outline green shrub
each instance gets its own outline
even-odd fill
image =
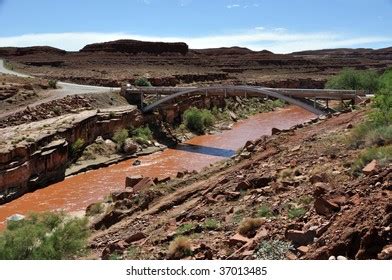
[[[125,141],[129,136],[128,130],[126,129],[120,129],[116,131],[115,132],[113,138],[112,138],[115,143],[120,147],[122,147]]]
[[[142,77],[144,78],[140,78],[135,81],[135,85],[141,87],[150,87],[153,85],[147,80],[149,79]]]
[[[39,260],[44,259],[49,260],[70,259],[82,254],[86,247],[89,232],[86,219],[72,218],[60,213],[44,213],[42,214],[32,214],[23,220],[10,222],[7,225],[7,229],[0,234],[0,259],[7,260]]]
[[[205,109],[199,109],[195,107],[191,107],[184,112],[183,116],[183,120],[186,127],[191,131],[200,134],[204,133],[205,129],[212,126],[214,122],[214,117],[210,111]]]
[[[358,90],[365,90],[369,92],[376,92],[380,85],[379,75],[375,71],[369,70],[356,70],[347,68],[349,69],[344,69],[337,75],[329,79],[326,84],[325,87],[329,89],[337,89]]]
[[[139,140],[141,139],[145,141],[145,142],[153,139],[153,135],[151,130],[150,129],[148,125],[144,127],[139,127],[133,130],[132,133],[132,137],[136,138],[135,139],[139,138]]]
[[[85,143],[84,139],[80,138],[78,138],[71,146],[71,154],[74,155],[75,155],[81,152],[85,144]]]
[[[58,88],[57,87],[57,80],[48,80],[48,87],[54,89]]]

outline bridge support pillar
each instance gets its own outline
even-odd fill
[[[144,99],[143,92],[139,90],[138,91],[130,90],[132,89],[127,89],[126,91],[126,95],[125,97],[130,104],[137,105],[138,109],[142,109],[144,105]]]

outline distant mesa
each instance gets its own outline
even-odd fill
[[[274,53],[267,50],[263,50],[258,52],[248,49],[249,48],[240,47],[234,46],[236,47],[228,47],[214,48],[202,49],[192,50],[197,54],[219,55],[237,55],[256,54],[265,54],[269,55]]]
[[[3,57],[10,56],[16,56],[31,55],[44,53],[47,54],[51,54],[62,55],[67,53],[65,52],[67,51],[56,48],[47,46],[34,46],[30,47],[8,47],[0,48],[0,56],[5,56]]]
[[[155,54],[157,55],[165,53],[179,53],[184,55],[188,53],[189,49],[188,44],[181,42],[172,43],[158,42],[149,42],[133,40],[116,40],[118,41],[113,41],[101,43],[96,43],[87,45],[79,51],[82,52],[118,52],[134,54],[142,53]]]

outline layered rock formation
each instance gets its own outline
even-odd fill
[[[143,121],[140,112],[132,106],[124,108],[100,113],[88,111],[78,114],[68,115],[56,118],[19,126],[8,128],[0,129],[0,134],[5,135],[0,147],[0,204],[7,202],[27,192],[32,191],[49,183],[62,180],[72,152],[72,143],[79,139],[83,139],[83,143],[86,145],[93,143],[98,136],[108,137],[112,136],[115,131],[121,128],[130,126],[137,127],[141,125]]]
[[[188,52],[188,45],[180,42],[178,43],[151,42],[146,42],[134,40],[118,40],[116,41],[106,42],[102,43],[98,43],[87,45],[79,51],[84,52],[118,52],[134,54],[141,53],[155,54],[172,53],[180,53],[184,55]]]

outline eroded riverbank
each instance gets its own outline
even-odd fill
[[[161,178],[175,175],[179,171],[184,169],[198,171],[210,164],[232,156],[236,150],[244,145],[246,141],[258,138],[263,135],[270,135],[273,127],[285,129],[313,118],[313,114],[296,107],[291,106],[277,111],[258,114],[235,124],[231,130],[215,135],[205,135],[196,137],[176,147],[158,153],[138,158],[142,164],[138,166],[132,166],[134,159],[128,160],[111,166],[70,177],[63,181],[25,195],[20,198],[0,206],[0,227],[4,227],[4,222],[7,217],[16,213],[25,214],[29,212],[44,211],[60,209],[71,212],[84,210],[88,205],[105,197],[111,192],[124,189],[125,176],[136,175],[141,175]]]

